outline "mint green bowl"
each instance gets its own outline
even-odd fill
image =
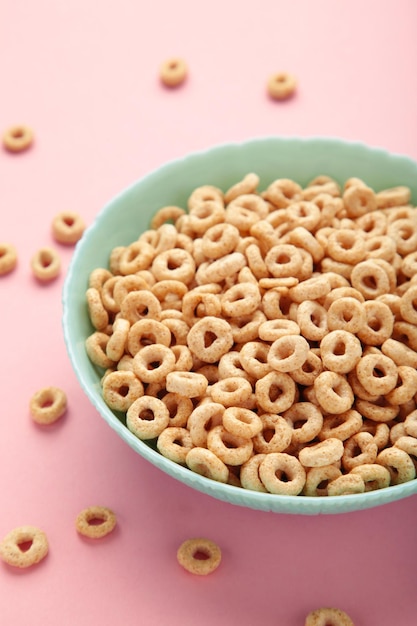
[[[216,146],[206,151],[192,154],[162,166],[133,184],[114,198],[102,209],[77,245],[66,279],[63,292],[63,330],[69,358],[82,388],[97,411],[122,439],[144,458],[166,473],[194,489],[226,502],[254,509],[282,513],[305,514],[341,513],[374,507],[417,494],[417,480],[380,490],[356,495],[329,497],[284,496],[260,493],[213,481],[197,474],[163,457],[150,445],[136,438],[125,426],[122,418],[111,411],[102,399],[100,385],[101,374],[88,359],[84,347],[84,340],[92,331],[87,312],[85,297],[90,272],[96,267],[107,267],[110,251],[117,246],[129,244],[149,227],[151,216],[163,205],[186,206],[186,200],[193,189],[204,184],[212,184],[225,190],[249,172],[256,172],[260,177],[260,189],[264,189],[275,178],[293,178],[302,185],[320,174],[327,174],[342,183],[349,177],[360,177],[376,190],[401,185],[409,186],[417,203],[417,163],[406,157],[389,153],[381,149],[335,139],[315,138],[307,139],[270,137],[250,140],[243,143]]]

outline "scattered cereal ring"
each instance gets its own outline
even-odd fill
[[[273,74],[268,81],[267,86],[268,92],[271,98],[279,100],[285,99],[291,96],[295,91],[297,86],[297,82],[294,76],[286,72],[278,72],[280,73]]]
[[[180,565],[190,573],[200,575],[207,575],[214,571],[220,564],[222,555],[221,550],[217,544],[210,540],[202,538],[193,538],[183,542],[178,549],[177,554],[177,558]]]
[[[101,506],[90,506],[79,513],[75,521],[75,525],[77,532],[87,537],[94,539],[102,538],[112,532],[116,525],[117,521],[115,513],[109,508]]]
[[[188,69],[186,64],[184,60],[179,58],[170,58],[163,63],[160,68],[160,78],[163,84],[169,87],[174,87],[178,86],[184,82],[187,76]]]
[[[56,241],[63,244],[72,245],[76,243],[81,237],[85,229],[85,225],[84,222],[77,212],[69,211],[64,211],[55,216],[52,222],[52,235]]]
[[[17,253],[15,248],[12,244],[6,243],[0,243],[0,275],[6,274],[12,271],[16,267],[17,263]]]
[[[65,392],[59,388],[51,386],[42,389],[36,392],[32,397],[30,401],[30,410],[33,420],[39,424],[51,424],[58,420],[65,412],[67,408],[67,398]]]
[[[305,626],[354,626],[354,624],[350,617],[343,611],[337,608],[323,607],[310,612],[306,617]]]
[[[0,544],[0,556],[3,561],[10,565],[21,568],[29,567],[39,562],[46,557],[49,547],[46,534],[38,528],[31,526],[23,526],[14,529],[5,536]]]
[[[4,133],[3,138],[3,144],[6,150],[13,152],[19,152],[23,151],[27,149],[32,145],[33,141],[33,134],[32,130],[28,127],[24,125],[18,125],[11,127]]]
[[[38,250],[32,258],[31,263],[31,267],[34,275],[40,282],[48,282],[54,279],[59,275],[61,267],[61,261],[59,255],[53,248],[45,247]]]

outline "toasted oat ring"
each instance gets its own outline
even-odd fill
[[[400,305],[400,311],[404,321],[408,322],[415,325],[417,324],[417,285],[413,285],[402,295]]]
[[[337,608],[323,607],[310,612],[306,617],[305,626],[354,626],[354,624],[350,617],[343,611]]]
[[[365,483],[365,492],[388,487],[390,483],[390,472],[383,466],[376,463],[364,464],[354,467],[349,473],[359,475]]]
[[[342,465],[346,471],[350,471],[355,467],[365,464],[371,464],[375,462],[378,452],[378,447],[371,433],[365,432],[358,432],[344,442],[344,450],[342,458]]]
[[[265,458],[267,454],[255,454],[242,465],[240,469],[240,481],[243,488],[255,491],[267,493],[267,490],[263,484],[259,476],[259,466]]]
[[[67,398],[65,392],[59,388],[51,386],[39,390],[30,398],[30,410],[33,420],[39,424],[50,424],[56,421],[63,416],[67,408]]]
[[[167,376],[174,369],[176,360],[174,354],[170,348],[162,344],[155,343],[141,348],[135,355],[133,361],[133,370],[136,376],[142,381],[148,383],[163,381]]]
[[[236,198],[241,195],[252,194],[256,193],[256,190],[260,180],[258,175],[254,173],[247,173],[242,180],[232,186],[225,192],[224,199],[225,203],[227,204]]]
[[[342,457],[344,449],[343,443],[337,438],[329,438],[316,444],[302,448],[299,453],[299,459],[301,464],[305,467],[319,467],[333,464],[340,460]]]
[[[167,60],[163,62],[160,68],[160,79],[165,86],[172,87],[176,87],[182,84],[185,80],[187,76],[188,70],[187,66],[184,60],[180,58],[175,57]]]
[[[202,251],[207,258],[215,260],[233,252],[239,242],[240,235],[238,229],[231,224],[225,223],[221,223],[212,226],[205,232],[202,238]]]
[[[253,450],[253,445],[252,440],[239,436],[233,434],[226,430],[222,424],[214,427],[208,432],[207,441],[207,448],[218,457],[221,461],[227,465],[241,465],[251,457]]]
[[[15,248],[12,244],[6,243],[0,243],[0,275],[6,274],[12,271],[16,267],[17,263],[17,253]]]
[[[374,299],[379,296],[390,292],[390,287],[389,278],[386,271],[381,266],[377,264],[375,259],[363,261],[353,267],[350,277],[352,286],[360,292],[367,299]]]
[[[190,210],[188,218],[188,225],[193,234],[202,237],[207,230],[213,226],[224,222],[225,218],[225,210],[222,202],[209,200],[194,207]],[[194,242],[194,248],[195,250],[196,239]]]
[[[170,415],[168,409],[164,403],[156,397],[145,395],[135,400],[130,406],[126,415],[126,424],[130,431],[140,439],[146,440],[158,437],[161,433],[169,424]]]
[[[279,244],[271,248],[265,256],[265,264],[268,270],[273,277],[292,277],[297,276],[301,268],[303,259],[299,250],[297,247],[291,244]]]
[[[272,342],[281,337],[287,335],[299,335],[301,331],[299,326],[295,321],[284,319],[277,319],[275,320],[268,320],[260,324],[258,330],[259,338],[264,341],[268,341]]]
[[[178,549],[177,554],[177,558],[180,565],[190,573],[200,575],[207,575],[213,572],[219,565],[221,561],[221,550],[217,544],[210,540],[202,538],[195,538],[184,541]]]
[[[22,125],[17,125],[9,128],[3,135],[3,144],[6,150],[13,152],[19,152],[23,151],[27,149],[32,145],[33,141],[33,132],[28,126]]]
[[[365,321],[362,327],[357,331],[357,335],[360,340],[367,345],[378,346],[392,336],[394,325],[394,316],[387,304],[377,300],[368,300],[362,305],[365,313]]]
[[[316,301],[307,299],[298,305],[296,318],[302,335],[309,341],[321,341],[328,332],[328,317],[326,309]]]
[[[392,391],[396,386],[398,377],[397,366],[392,359],[381,353],[377,354],[366,354],[360,359],[356,366],[356,373],[359,381],[371,394],[380,395],[385,395]]]
[[[120,306],[121,315],[133,325],[137,321],[141,319],[148,319],[159,320],[161,312],[161,304],[155,295],[148,290],[131,291],[124,299]]]
[[[49,547],[46,534],[39,528],[27,525],[16,528],[7,534],[2,540],[0,544],[0,558],[6,563],[12,566],[20,568],[26,568],[36,564],[46,557]],[[29,545],[28,549],[23,549],[23,547]]]
[[[196,407],[189,416],[187,423],[187,427],[190,433],[193,442],[196,447],[206,448],[208,431],[213,427],[222,424],[223,413],[225,409],[224,406],[218,403],[211,402],[207,402]]]
[[[207,292],[198,291],[197,289],[192,289],[186,293],[182,299],[182,310],[184,321],[191,327],[200,319],[207,316],[216,317],[220,317],[222,306],[220,298],[215,294]]]
[[[346,374],[355,368],[355,366],[359,363],[362,356],[362,347],[360,341],[353,333],[342,330],[333,330],[323,337],[320,343],[321,356],[324,367],[331,371],[341,374]]]
[[[413,437],[417,438],[417,409],[409,413],[409,414],[406,418],[404,423],[406,434]]]
[[[361,262],[365,257],[366,252],[365,247],[365,239],[361,234],[354,230],[342,229],[338,229],[331,233],[327,242],[327,254],[336,261],[345,263],[354,264]]]
[[[356,409],[350,409],[343,413],[335,415],[326,415],[323,420],[323,424],[319,434],[320,439],[336,438],[345,441],[360,431],[363,424],[362,416]]]
[[[168,392],[163,396],[162,401],[167,407],[170,415],[169,427],[185,427],[194,408],[191,399],[185,397],[171,392]]]
[[[401,365],[405,365],[417,368],[417,352],[401,342],[394,339],[388,338],[381,346],[381,351],[399,366]]]
[[[210,363],[214,363],[220,360],[223,355],[230,350],[234,342],[231,328],[229,323],[224,319],[208,316],[195,323],[188,333],[187,344],[193,354],[203,361]]]
[[[389,447],[391,448],[386,448],[379,453],[376,459],[376,463],[386,467],[390,473],[391,477],[390,484],[394,485],[403,483],[414,479],[416,475],[416,469],[410,456],[403,450],[397,447]]]
[[[89,287],[86,292],[86,298],[89,316],[91,322],[96,330],[104,330],[108,326],[109,322],[109,317],[108,312],[105,308],[102,301],[99,289],[93,287]]]
[[[198,284],[219,283],[229,277],[233,276],[243,268],[246,264],[246,258],[241,252],[233,252],[210,263],[200,265],[199,269],[197,270],[196,277]]]
[[[229,470],[226,464],[210,450],[202,447],[193,447],[188,453],[186,457],[186,464],[190,470],[212,480],[219,482],[226,483],[229,477]]]
[[[244,344],[247,342],[251,342],[258,338],[258,331],[259,327],[266,319],[266,317],[262,311],[258,309],[252,314],[234,318],[230,318],[230,325],[232,332],[233,339],[236,344]]]
[[[344,206],[347,212],[347,216],[350,218],[356,218],[360,217],[366,213],[373,211],[377,208],[377,204],[374,191],[370,188],[364,185],[352,185],[346,189],[343,195]]]
[[[106,354],[112,361],[117,362],[123,357],[128,340],[130,325],[128,321],[120,317],[115,320],[112,327],[112,333],[110,336],[106,346]]]
[[[166,388],[168,392],[176,393],[189,398],[196,398],[203,395],[207,389],[208,381],[204,375],[193,372],[188,372],[172,371],[167,374],[166,381]]]
[[[332,464],[332,465],[308,468],[305,485],[303,491],[303,495],[312,497],[321,496],[327,496],[328,494],[327,488],[329,483],[342,475],[341,471],[336,464]]]
[[[64,211],[55,216],[52,222],[52,235],[57,242],[68,245],[73,245],[81,239],[85,229],[85,224],[84,222],[78,213],[71,211]]]
[[[210,389],[210,394],[214,402],[219,403],[226,407],[230,407],[237,406],[239,402],[244,402],[249,399],[252,393],[252,386],[250,382],[244,378],[237,376],[224,378],[213,384]]]
[[[306,339],[300,335],[286,335],[275,340],[270,347],[267,357],[267,361],[272,370],[280,372],[291,372],[302,367],[306,360],[310,350],[310,346]]]
[[[394,419],[399,414],[399,406],[390,405],[384,396],[380,396],[374,401],[368,401],[357,398],[355,402],[355,408],[360,412],[363,417],[373,421],[374,422],[387,423]]]
[[[397,219],[388,225],[387,230],[387,235],[391,237],[395,240],[397,252],[402,256],[405,256],[413,252],[417,249],[417,243],[416,222],[414,214],[412,218]]]
[[[323,416],[319,408],[310,402],[297,402],[289,409],[283,413],[283,417],[290,425],[292,429],[292,435],[291,442],[296,444],[310,442],[320,433],[323,423]]]
[[[325,413],[334,414],[338,414],[343,413],[351,408],[354,401],[354,395],[350,385],[344,376],[335,372],[328,371],[324,371],[319,374],[314,383],[314,389],[317,400]]]
[[[279,72],[272,75],[269,79],[267,83],[267,89],[269,94],[272,99],[277,100],[281,100],[286,99],[293,95],[297,87],[297,82],[294,76],[286,72]]]
[[[257,453],[271,453],[282,452],[287,449],[291,442],[293,428],[282,416],[274,413],[267,413],[259,416],[262,422],[262,429],[258,434],[253,437],[253,442],[254,448]]]
[[[386,395],[386,398],[391,405],[403,405],[412,400],[417,392],[417,373],[416,369],[405,365],[400,365],[397,369],[398,379],[396,387]]]
[[[169,347],[171,343],[171,333],[167,325],[163,323],[153,319],[144,318],[137,321],[131,326],[129,325],[127,341],[127,348],[130,354],[134,357],[139,351],[139,350],[150,344],[160,344]]]
[[[245,371],[251,376],[258,379],[262,378],[271,371],[271,368],[267,361],[269,349],[269,345],[258,341],[250,341],[243,345],[239,353],[240,362]]]
[[[257,435],[263,428],[263,424],[261,419],[254,411],[237,406],[226,408],[223,414],[223,425],[227,431],[236,436],[249,439]]]
[[[265,413],[274,413],[278,414],[290,408],[294,401],[296,393],[296,386],[289,374],[275,371],[267,374],[257,381],[255,385],[255,393],[257,402]]]
[[[335,479],[329,483],[327,488],[328,496],[337,496],[355,494],[360,493],[364,493],[365,489],[365,485],[364,481],[361,476],[357,474],[349,473],[350,474],[345,474]]]
[[[318,300],[318,299],[326,296],[331,290],[331,284],[325,274],[312,277],[301,282],[297,285],[289,289],[289,296],[294,302],[301,303],[305,300]]]
[[[170,426],[163,431],[159,436],[157,442],[157,448],[160,453],[167,458],[176,463],[185,464],[186,457],[188,453],[194,446],[190,433],[186,428]]]
[[[300,462],[294,456],[282,452],[278,453],[269,453],[260,464],[259,469],[259,477],[269,493],[284,495],[296,495],[300,494],[304,487],[306,478],[306,473]]]
[[[133,372],[120,370],[109,373],[104,379],[102,385],[102,390],[103,398],[108,406],[113,410],[126,412],[131,404],[138,398],[144,395],[144,388],[141,382]]]
[[[173,221],[174,223],[180,217],[186,213],[185,210],[177,206],[166,206],[161,208],[156,212],[152,218],[150,225],[152,229],[156,230],[165,223]]]
[[[87,337],[85,341],[85,346],[88,357],[94,364],[104,369],[111,368],[114,364],[113,360],[108,357],[106,353],[106,349],[110,338],[105,332],[96,331]]]
[[[170,250],[166,250],[158,254],[152,262],[152,271],[157,281],[168,280],[178,280],[187,284],[191,282],[195,274],[195,261],[190,253],[183,249],[177,248]]]
[[[321,358],[313,350],[309,350],[307,357],[305,361],[301,367],[295,370],[291,371],[290,375],[293,380],[298,384],[308,386],[313,385],[315,380],[319,374],[323,371],[323,366]]]
[[[34,275],[40,282],[48,282],[54,279],[59,275],[61,268],[61,261],[59,255],[55,250],[49,247],[45,247],[38,250],[31,259],[31,267]]]
[[[277,179],[271,183],[263,194],[265,199],[270,202],[278,208],[285,208],[293,201],[297,201],[302,199],[302,189],[298,183],[290,179]],[[286,215],[284,212],[284,221],[286,221]]]
[[[240,317],[254,313],[261,303],[261,295],[257,285],[247,282],[243,282],[234,285],[223,294],[221,300],[221,308],[224,315],[231,318]]]
[[[75,525],[77,532],[91,539],[98,539],[104,537],[114,530],[117,522],[115,513],[107,507],[99,506],[90,506],[79,513],[75,521]]]
[[[359,302],[356,298],[348,297],[342,297],[332,302],[327,311],[327,323],[329,330],[343,330],[354,334],[361,330],[366,323],[366,311],[362,303]]]

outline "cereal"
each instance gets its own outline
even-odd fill
[[[268,92],[271,98],[275,99],[280,100],[288,98],[293,95],[295,91],[297,86],[297,82],[294,76],[286,72],[280,72],[271,76],[268,81],[267,86]]]
[[[70,245],[77,243],[82,236],[85,229],[85,225],[84,222],[78,213],[71,211],[64,211],[55,216],[52,222],[52,234],[55,240],[60,243]]]
[[[67,408],[67,398],[65,392],[59,388],[51,386],[39,390],[31,397],[29,407],[33,420],[39,424],[48,425],[53,423],[63,416]]]
[[[209,479],[260,492],[319,497],[358,494],[414,479],[417,465],[417,303],[415,215],[411,205],[403,206],[399,200],[410,195],[406,188],[376,192],[363,181],[352,177],[342,186],[329,176],[316,176],[306,187],[283,177],[269,182],[264,191],[258,191],[260,179],[253,171],[224,190],[204,184],[190,192],[185,207],[165,206],[156,213],[149,229],[130,244],[110,251],[108,268],[93,269],[86,292],[87,308],[94,331],[86,340],[86,352],[95,366],[104,370],[101,379],[103,397],[110,409],[126,414],[126,424],[135,436],[152,443],[162,455]]]
[[[343,611],[341,609],[328,607],[323,607],[312,611],[306,616],[305,626],[354,626],[352,619]]]
[[[42,282],[48,282],[58,277],[61,269],[61,261],[57,252],[53,249],[49,247],[45,247],[38,250],[32,258],[31,263],[32,272],[37,279]]]
[[[112,532],[116,525],[117,521],[115,513],[107,507],[99,506],[90,506],[79,513],[75,521],[75,525],[77,532],[86,537],[93,539],[97,539],[102,538]]]
[[[28,149],[32,145],[34,137],[33,136],[33,132],[28,126],[22,125],[17,125],[7,129],[3,135],[3,143],[4,147],[7,151],[17,153]]]
[[[167,60],[163,62],[160,68],[160,79],[165,86],[172,87],[176,87],[182,84],[185,80],[187,76],[188,70],[186,63],[183,59],[174,57]]]
[[[222,555],[219,546],[211,540],[203,538],[193,538],[183,542],[178,549],[177,554],[177,558],[180,565],[190,573],[198,575],[207,575],[213,572],[220,564]]]
[[[20,568],[25,568],[33,566],[45,558],[49,550],[49,546],[47,537],[45,533],[37,527],[29,526],[21,526],[8,533],[3,539],[0,544],[0,558],[6,563],[12,566]]]
[[[0,276],[9,273],[16,267],[17,263],[17,253],[15,248],[12,244],[6,243],[0,243]]]

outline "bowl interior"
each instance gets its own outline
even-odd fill
[[[185,208],[187,199],[194,188],[209,183],[225,190],[251,172],[256,172],[260,177],[259,189],[265,189],[275,178],[292,178],[303,186],[319,174],[327,174],[342,184],[349,177],[360,177],[376,191],[394,186],[405,185],[411,188],[415,205],[417,196],[417,163],[404,156],[390,154],[380,149],[333,139],[307,139],[271,137],[251,140],[244,143],[222,145],[169,163],[139,180],[109,202],[99,214],[77,245],[67,275],[63,292],[63,332],[68,353],[77,377],[85,393],[103,418],[129,445],[150,462],[180,481],[200,491],[227,502],[265,511],[308,514],[344,512],[372,507],[412,495],[417,492],[417,480],[369,493],[329,498],[325,497],[283,496],[254,492],[216,482],[194,473],[162,456],[150,445],[136,438],[125,426],[124,417],[111,411],[101,397],[100,372],[88,359],[84,346],[85,339],[93,330],[88,317],[85,296],[90,272],[97,267],[107,267],[110,253],[114,247],[131,244],[148,226],[155,211],[165,205],[177,205]]]

